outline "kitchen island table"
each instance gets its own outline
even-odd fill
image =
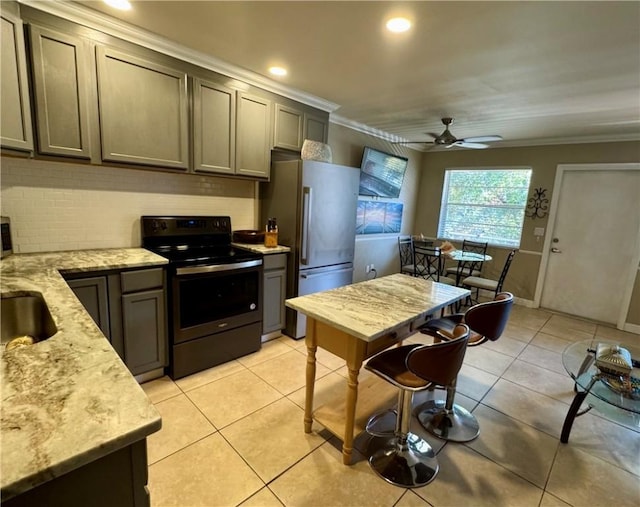
[[[343,441],[343,464],[350,464],[353,450],[354,430],[362,431],[367,419],[379,406],[383,397],[378,387],[373,388],[374,377],[358,385],[358,375],[364,360],[410,336],[434,314],[447,306],[468,296],[468,290],[401,274],[400,273],[287,300],[286,305],[307,315],[306,339],[307,353],[305,409],[304,422],[305,431],[310,434],[313,418]],[[329,403],[313,411],[317,346],[345,359],[348,370],[346,396],[336,403]]]

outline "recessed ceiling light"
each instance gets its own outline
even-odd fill
[[[129,10],[132,8],[130,2],[127,0],[103,0],[106,4],[117,9],[124,10]]]
[[[269,68],[269,72],[273,75],[279,76],[283,76],[287,75],[287,71],[285,68],[277,66],[273,66]]]
[[[400,17],[396,17],[391,19],[387,21],[386,26],[389,31],[397,33],[408,31],[411,26],[411,22],[408,19]]]

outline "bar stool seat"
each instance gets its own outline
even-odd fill
[[[442,337],[450,340],[428,345],[413,344],[386,350],[370,359],[364,367],[398,388],[397,414],[395,432],[391,435],[373,435],[374,443],[373,447],[377,449],[368,459],[371,468],[386,481],[402,487],[418,487],[426,485],[434,479],[439,469],[438,461],[431,446],[417,434],[410,432],[413,393],[427,389],[436,384],[445,386],[454,381],[463,363],[469,332],[468,326],[462,324],[455,327],[453,334]],[[370,422],[380,415],[375,414]]]

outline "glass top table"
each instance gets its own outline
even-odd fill
[[[638,361],[640,361],[640,345],[634,345],[598,339],[575,342],[567,347],[562,354],[563,367],[575,382],[574,390],[576,394],[564,422],[561,437],[562,443],[567,443],[574,419],[593,408],[611,415],[615,419],[615,409],[626,411],[627,421],[630,417],[635,425],[640,425],[640,392],[640,369]],[[622,377],[601,372],[595,365],[595,355],[598,344],[613,346],[619,346],[629,351],[634,363],[632,372],[628,378]],[[580,412],[580,408],[588,395],[592,396],[591,400],[605,402],[603,403],[589,403],[589,407]]]

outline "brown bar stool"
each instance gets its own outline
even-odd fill
[[[513,294],[504,292],[497,295],[494,301],[481,303],[471,307],[463,314],[454,314],[443,318],[430,320],[419,329],[421,333],[431,335],[437,340],[445,339],[455,329],[462,323],[467,324],[471,330],[468,346],[477,346],[489,340],[495,341],[502,335],[507,323],[513,303]],[[429,401],[417,408],[418,419],[423,427],[434,435],[447,441],[465,442],[475,439],[479,434],[479,425],[475,417],[463,407],[454,403],[456,388],[456,379],[446,389],[446,400],[435,400]]]
[[[452,333],[443,333],[442,339],[447,341],[426,345],[413,344],[389,349],[373,357],[364,367],[399,388],[397,408],[396,427],[393,435],[373,437],[376,450],[368,459],[371,468],[384,479],[392,484],[404,487],[418,487],[426,485],[434,479],[438,471],[439,467],[435,454],[428,442],[410,431],[413,393],[427,389],[434,385],[448,386],[454,383],[463,361],[469,335],[469,326],[462,324],[455,327]]]

